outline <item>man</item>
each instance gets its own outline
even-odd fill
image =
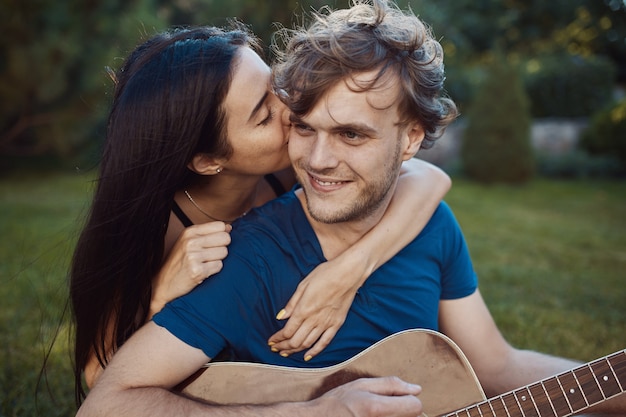
[[[500,393],[574,367],[576,363],[534,352],[515,350],[502,338],[479,293],[464,239],[448,207],[442,204],[422,233],[406,248],[370,276],[357,295],[344,324],[328,347],[312,361],[281,347],[279,356],[263,344],[282,325],[273,315],[289,299],[300,279],[322,261],[335,257],[370,230],[382,216],[392,196],[402,162],[414,156],[421,146],[430,146],[457,113],[453,103],[439,96],[444,78],[440,47],[415,16],[403,13],[380,0],[372,6],[361,4],[320,17],[307,31],[294,34],[281,64],[276,67],[275,84],[292,111],[289,154],[302,187],[251,213],[234,227],[229,253],[221,273],[207,280],[193,292],[169,305],[120,349],[79,411],[79,415],[216,415],[414,416],[421,413],[420,388],[394,378],[366,378],[345,384],[310,402],[282,403],[264,406],[216,406],[194,401],[169,391],[225,348],[237,359],[300,367],[326,366],[343,361],[391,333],[410,328],[427,328],[441,331],[453,339],[466,354],[488,395]],[[612,401],[614,411],[626,410],[623,402]]]

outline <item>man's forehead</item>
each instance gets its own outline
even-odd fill
[[[400,96],[400,85],[398,75],[393,71],[387,71],[381,74],[379,69],[355,73],[345,77],[339,82],[344,84],[350,90],[359,93],[365,94],[368,101],[371,106],[376,109],[386,109],[399,102]]]
[[[350,129],[367,132],[374,136],[389,123],[395,124],[399,121],[398,106],[400,90],[394,76],[385,75],[381,78],[378,71],[360,73],[345,77],[334,84],[320,97],[307,114],[298,117],[292,113],[292,122],[300,121],[310,125],[316,129],[334,130],[339,129]]]

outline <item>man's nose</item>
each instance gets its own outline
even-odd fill
[[[310,168],[318,170],[322,170],[336,167],[338,159],[333,148],[333,144],[330,135],[323,133],[318,133],[311,142],[309,150],[309,157],[308,157]]]

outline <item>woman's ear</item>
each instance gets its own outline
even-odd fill
[[[407,127],[407,143],[403,153],[403,160],[407,160],[415,156],[419,150],[422,142],[425,136],[424,130],[419,122],[415,122]]]
[[[221,164],[221,161],[206,154],[198,153],[192,159],[188,164],[188,168],[195,173],[201,175],[213,175],[217,174],[221,172],[223,168]]]

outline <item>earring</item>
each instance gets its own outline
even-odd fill
[[[218,167],[216,170],[217,175],[218,174],[222,172],[222,167]]]

